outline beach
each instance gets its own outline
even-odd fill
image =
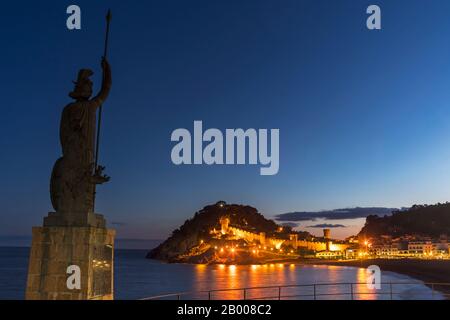
[[[413,259],[371,259],[342,261],[336,260],[323,260],[313,259],[315,260],[306,261],[307,264],[320,265],[325,265],[346,266],[366,268],[372,265],[376,265],[380,267],[381,271],[389,271],[409,276],[424,282],[430,287],[450,297],[450,260],[435,260]],[[437,285],[437,283],[443,284],[444,283],[449,285]]]

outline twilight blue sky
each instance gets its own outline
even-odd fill
[[[113,12],[110,48],[110,60],[113,70],[113,90],[104,108],[101,160],[112,180],[98,190],[97,208],[118,231],[118,237],[161,238],[203,206],[218,200],[255,206],[268,217],[285,212],[365,206],[401,207],[419,203],[443,202],[450,199],[450,3],[446,0],[417,1],[232,0],[78,1],[11,1],[0,5],[0,86],[2,94],[0,125],[0,235],[29,235],[32,226],[42,224],[42,218],[51,208],[48,192],[49,177],[54,162],[60,155],[58,133],[61,110],[70,100],[67,95],[79,68],[89,67],[95,70],[94,80],[98,89],[104,30],[104,15],[109,6]],[[170,160],[170,133],[177,128],[192,128],[194,120],[202,120],[205,128],[280,128],[280,170],[277,176],[260,176],[258,166],[174,166]],[[74,2],[82,8],[82,31],[70,31],[65,28],[66,7]],[[383,31],[370,31],[365,28],[366,8],[371,4],[381,5]],[[341,236],[356,232],[364,220],[339,221],[352,227],[335,230]]]

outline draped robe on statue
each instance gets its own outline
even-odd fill
[[[94,209],[95,185],[99,182],[94,178],[100,178],[93,175],[95,162],[94,155],[96,128],[96,114],[97,108],[101,105],[108,95],[111,84],[111,77],[108,69],[104,74],[102,88],[99,94],[91,100],[85,99],[80,99],[66,106],[63,111],[61,119],[60,130],[60,139],[63,156],[57,160],[54,166],[51,179],[50,189],[52,204],[56,211],[62,213],[92,213]]]

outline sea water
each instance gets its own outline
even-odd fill
[[[240,289],[244,288],[299,285],[306,285],[296,287],[282,288],[281,294],[284,299],[312,299],[314,288],[309,284],[319,284],[315,289],[317,299],[391,299],[390,286],[383,284],[381,290],[368,290],[365,284],[367,272],[364,268],[283,264],[252,265],[246,266],[169,264],[158,261],[145,259],[146,250],[135,250],[117,249],[115,253],[115,269],[114,282],[116,299],[141,299],[147,297],[170,293],[185,292],[192,292],[181,297],[187,299],[208,298],[208,293],[203,291],[225,289]],[[0,247],[0,299],[23,299],[25,294],[26,278],[28,263],[29,248],[23,247]],[[389,272],[382,272],[382,283],[406,283],[394,285],[392,298],[401,300],[410,299],[443,299],[442,295],[435,292],[433,297],[432,291],[421,282],[406,276]],[[248,289],[245,294],[247,299],[266,297],[277,299],[279,293],[277,288]],[[244,294],[242,289],[222,292],[213,292],[209,295],[214,299],[242,299]],[[364,283],[350,288],[349,283]],[[335,285],[320,285],[330,283]]]

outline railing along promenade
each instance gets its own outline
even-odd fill
[[[238,288],[179,292],[148,297],[140,300],[218,300],[222,299],[231,300],[322,300],[326,299],[343,300],[370,300],[374,299],[393,300],[397,299],[404,300],[429,299],[450,298],[450,283],[402,282],[381,282],[381,290],[369,289],[366,283],[331,283],[303,284]],[[410,287],[406,293],[399,290],[401,285],[404,289]]]

